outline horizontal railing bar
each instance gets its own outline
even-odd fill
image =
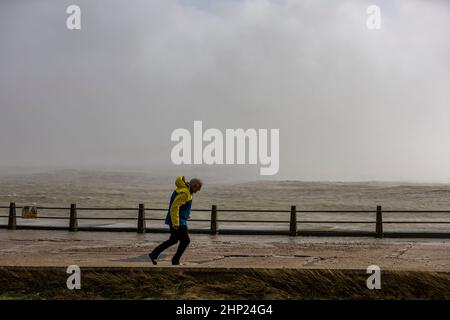
[[[394,224],[450,224],[450,221],[383,221],[383,223]],[[307,221],[297,221],[297,224],[304,223],[318,223],[316,224],[325,223],[347,223],[351,224],[368,223],[372,224],[377,222],[371,221],[337,221],[315,220],[309,220]],[[231,220],[227,219],[225,220],[216,220],[219,222],[234,222],[257,223],[289,223],[289,221],[269,220]],[[126,218],[128,217],[78,217],[79,220],[136,220],[135,217]],[[50,216],[40,216],[37,218],[23,218],[19,216],[18,219],[26,220],[47,219],[69,219],[69,217],[65,217],[57,216],[54,217]],[[210,219],[192,219],[189,221],[196,222],[210,222]],[[152,221],[165,221],[165,218],[146,218],[145,220]],[[0,216],[0,218],[8,218],[8,216]]]
[[[390,224],[450,224],[450,221],[383,221],[383,224],[387,223]]]
[[[450,213],[450,211],[448,210],[384,210],[383,208],[383,213]]]
[[[258,209],[217,209],[217,212],[238,212],[257,213],[265,213],[263,212],[272,213],[290,213],[290,210],[284,210]],[[206,210],[209,211],[211,210]]]
[[[77,219],[80,220],[136,220],[136,217],[130,217],[132,218],[124,217],[118,217],[114,218],[108,217],[82,217],[78,216]]]
[[[244,222],[265,223],[288,223],[291,221],[269,220],[233,220],[235,219],[228,220],[230,219],[223,220],[219,220],[218,218],[217,222]],[[211,220],[206,220],[209,221]]]
[[[239,212],[258,213],[262,212],[273,213],[289,213],[291,210],[281,209],[217,209],[218,212]],[[375,210],[321,210],[315,209],[307,210],[297,209],[297,212],[302,213],[375,213]],[[132,207],[77,207],[77,210],[96,211],[127,211],[138,210],[138,207],[130,208]],[[450,210],[389,210],[383,209],[383,213],[450,213]],[[36,206],[37,209],[42,210],[70,210],[70,207],[60,207],[40,206]],[[168,208],[145,208],[146,211],[166,211]],[[210,212],[210,209],[192,209],[192,211],[205,212]],[[8,209],[10,206],[0,206],[0,209]],[[25,206],[16,206],[16,209],[21,209]]]
[[[212,220],[208,219],[191,219],[188,221],[193,222],[209,222]],[[145,218],[146,221],[164,221],[167,219],[163,218]]]
[[[39,216],[35,218],[24,218],[20,216],[17,216],[17,219],[28,220],[46,219],[69,219],[69,216],[65,217],[57,216],[53,217],[47,216]]]
[[[297,221],[297,224],[302,223],[300,224],[309,223],[318,223],[316,224],[324,223],[328,223],[326,224],[333,223],[350,223],[358,224],[363,223],[374,224],[377,222],[373,221],[341,221],[343,220],[337,221],[318,220],[311,220],[305,221],[301,220],[303,221]]]
[[[374,210],[305,210],[297,209],[297,212],[300,213],[376,213],[376,211]]]
[[[362,224],[366,223],[370,224],[377,223],[373,221],[338,221],[316,220],[308,220],[306,221],[297,221],[297,224],[312,223],[320,224],[321,223],[337,223]],[[383,223],[392,224],[450,224],[450,221],[383,221]],[[237,220],[233,219],[231,220],[227,219],[225,220],[216,220],[219,222],[223,222],[227,223],[230,222],[253,223],[289,223],[289,221],[269,220]],[[78,217],[79,220],[136,220],[135,217],[126,218],[128,217]],[[37,218],[23,218],[19,216],[18,219],[26,220],[47,219],[69,219],[69,217],[65,217],[57,216],[54,217],[50,216],[40,216]],[[147,218],[144,220],[151,221],[165,221],[165,218]],[[196,222],[210,222],[210,219],[192,219],[189,221]],[[8,216],[0,216],[0,218],[8,218]]]
[[[113,208],[94,207],[77,207],[77,210],[88,211],[136,211],[138,210],[137,206],[136,208],[123,207],[122,209],[121,207]],[[69,207],[68,209],[70,209]]]
[[[168,211],[168,208],[145,208],[145,211]],[[193,209],[190,211],[201,212],[209,212],[212,210],[210,209]]]
[[[148,211],[168,211],[168,208],[146,208],[143,210]],[[193,209],[190,211],[201,212],[209,212],[212,210],[210,209]]]

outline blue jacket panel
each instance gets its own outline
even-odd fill
[[[179,208],[179,224],[182,226],[187,226],[187,221],[188,221],[190,217],[192,204],[192,200],[189,200]],[[171,207],[173,202],[178,194],[176,190],[172,193],[172,194],[168,211],[166,217],[165,224],[170,225],[172,225],[171,221],[170,212]]]

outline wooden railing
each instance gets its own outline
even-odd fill
[[[450,220],[387,220],[383,220],[383,213],[431,213],[450,214],[448,210],[383,210],[382,206],[378,206],[373,210],[297,210],[297,206],[291,206],[290,210],[233,209],[218,209],[216,205],[212,205],[211,209],[193,209],[194,212],[210,212],[210,219],[191,219],[192,222],[206,222],[210,225],[209,229],[190,229],[191,233],[227,234],[243,235],[248,234],[256,235],[261,234],[269,234],[274,235],[283,234],[293,236],[373,236],[379,238],[385,237],[432,238],[450,238]],[[67,207],[35,207],[39,212],[48,210],[59,211],[64,210],[68,212],[69,216],[45,216],[39,215],[37,219],[50,219],[54,220],[69,219],[68,225],[63,227],[47,225],[18,225],[16,210],[24,208],[11,202],[9,206],[0,206],[0,209],[9,209],[9,215],[0,215],[0,218],[8,218],[8,225],[0,225],[0,228],[16,229],[65,230],[74,231],[132,231],[140,233],[157,232],[167,232],[167,228],[146,228],[146,221],[164,221],[166,218],[146,218],[146,212],[155,211],[166,212],[168,208],[145,208],[145,204],[139,204],[138,208],[122,207],[109,207],[105,208],[95,207],[77,207],[75,203]],[[430,232],[417,231],[401,232],[385,232],[382,227],[387,224],[434,224],[449,225],[449,229],[442,232],[434,230]],[[316,220],[298,219],[300,214],[302,218],[312,213],[324,213],[345,214],[352,213],[375,214],[375,220]],[[218,219],[221,214],[234,213],[285,213],[290,215],[290,220],[274,220]],[[375,224],[374,231],[348,230],[310,230],[298,228],[303,224],[327,224],[331,225],[344,224]],[[219,229],[220,223],[233,223],[286,224],[290,227],[284,230],[274,229]],[[136,221],[136,227],[113,227],[77,226],[80,220]],[[136,218],[120,217],[78,217],[78,211],[128,211],[137,213]]]

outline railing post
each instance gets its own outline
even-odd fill
[[[76,204],[71,204],[70,209],[70,218],[69,231],[77,231],[78,227],[77,215]]]
[[[383,236],[383,231],[382,214],[382,206],[377,206],[376,217],[376,237],[378,238],[382,238]]]
[[[297,234],[297,218],[296,213],[297,215],[296,206],[291,206],[290,221],[290,230],[289,235],[292,236],[296,236]]]
[[[8,229],[15,230],[16,228],[16,206],[14,202],[12,202],[10,203],[9,212],[8,225]]]
[[[145,208],[144,204],[139,204],[138,217],[137,232],[142,234],[146,232],[145,213]]]
[[[212,205],[211,214],[211,219],[210,232],[212,235],[216,235],[218,233],[217,218],[217,207],[216,205]]]

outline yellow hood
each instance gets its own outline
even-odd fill
[[[188,185],[185,180],[185,178],[184,176],[180,176],[175,180],[176,190],[177,194],[184,193],[185,193],[191,198],[192,196]]]

